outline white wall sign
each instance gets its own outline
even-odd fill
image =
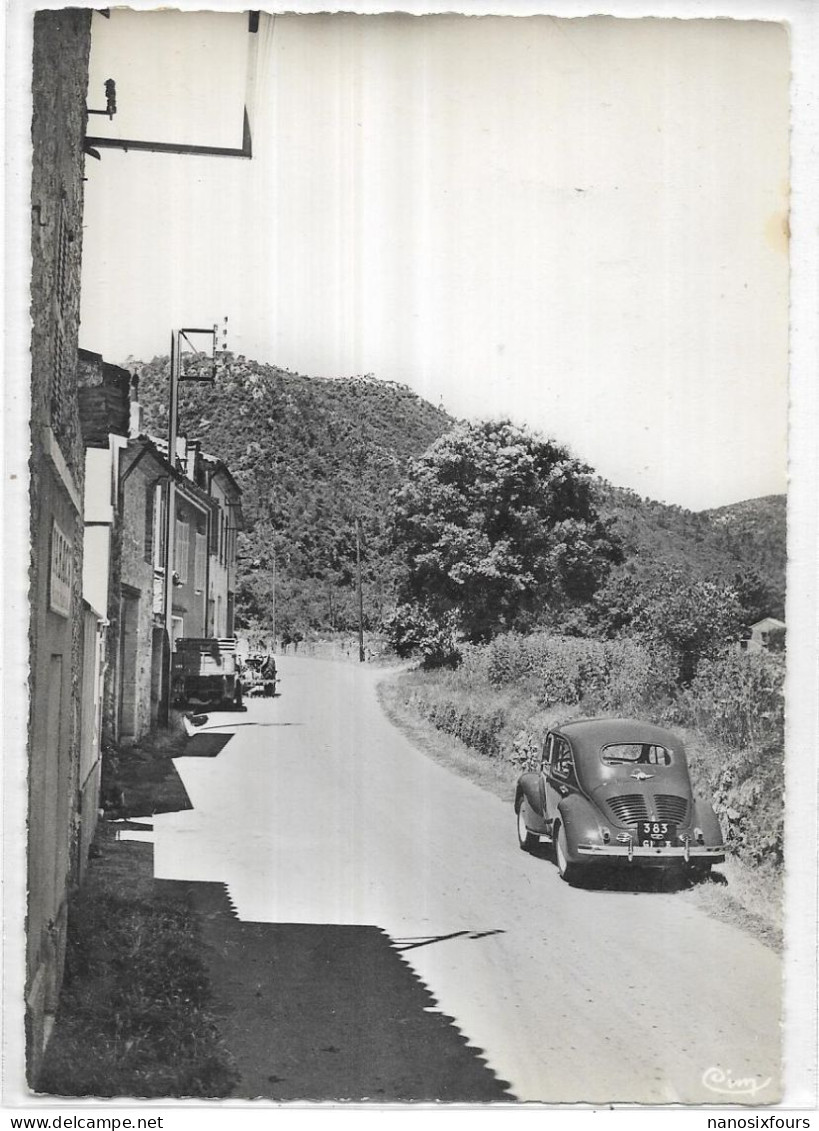
[[[71,601],[71,588],[73,565],[73,552],[72,543],[55,521],[53,521],[51,540],[51,561],[49,599],[49,606],[52,611],[66,617],[70,615]]]

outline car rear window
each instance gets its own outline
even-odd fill
[[[608,745],[602,749],[602,762],[607,765],[636,764],[644,764],[660,766],[670,766],[673,762],[673,756],[670,750],[661,745],[648,743],[620,743]]]

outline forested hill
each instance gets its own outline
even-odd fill
[[[598,488],[601,510],[614,519],[627,558],[620,570],[634,573],[639,577],[650,577],[667,566],[695,579],[718,578],[733,582],[737,574],[758,575],[759,582],[769,590],[764,615],[784,616],[785,579],[787,555],[786,536],[786,495],[777,495],[744,501],[717,509],[695,512],[641,497],[631,490],[599,481]]]
[[[784,584],[787,554],[787,520],[786,495],[774,495],[738,503],[704,512],[711,524],[719,533],[724,544],[738,557],[752,559],[759,570]]]
[[[239,543],[241,576],[237,604],[245,617],[264,623],[272,613],[274,550],[276,558],[276,614],[279,631],[342,628],[358,623],[354,588],[356,519],[360,520],[367,620],[375,625],[390,605],[395,568],[389,548],[389,494],[402,480],[407,462],[453,425],[453,419],[403,386],[366,377],[335,379],[310,378],[230,355],[214,384],[180,382],[179,431],[201,441],[204,450],[224,460],[242,489],[246,530]],[[139,396],[145,410],[147,431],[164,436],[168,427],[168,358],[160,357],[145,365],[127,363],[140,377]]]
[[[180,431],[202,442],[204,450],[223,459],[242,488],[246,530],[240,538],[239,612],[252,623],[269,624],[272,615],[275,565],[276,621],[280,632],[302,633],[352,627],[358,622],[355,589],[355,526],[360,519],[366,620],[374,628],[391,608],[397,564],[390,548],[389,492],[402,481],[407,462],[454,425],[453,419],[405,387],[367,377],[328,380],[303,376],[230,355],[214,384],[182,383],[180,387]],[[667,565],[694,577],[718,577],[732,581],[738,572],[756,572],[770,594],[765,611],[781,616],[784,596],[785,546],[785,496],[776,496],[697,513],[642,498],[632,491],[597,480],[600,513],[613,519],[627,559],[618,569],[646,579]],[[167,430],[168,359],[158,358],[147,364],[125,362],[126,367],[140,374],[140,396],[149,432],[164,436]]]

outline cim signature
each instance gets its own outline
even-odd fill
[[[702,1082],[704,1086],[713,1092],[736,1097],[745,1096],[753,1098],[770,1085],[771,1081],[770,1077],[761,1081],[754,1077],[733,1078],[731,1070],[724,1070],[716,1065],[705,1070],[702,1077]]]

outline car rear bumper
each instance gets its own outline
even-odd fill
[[[722,863],[725,858],[725,846],[687,845],[671,847],[649,847],[629,843],[623,844],[597,845],[582,843],[577,845],[577,853],[584,857],[598,859],[634,860],[659,863],[666,861],[670,863],[695,861],[699,862]]]

